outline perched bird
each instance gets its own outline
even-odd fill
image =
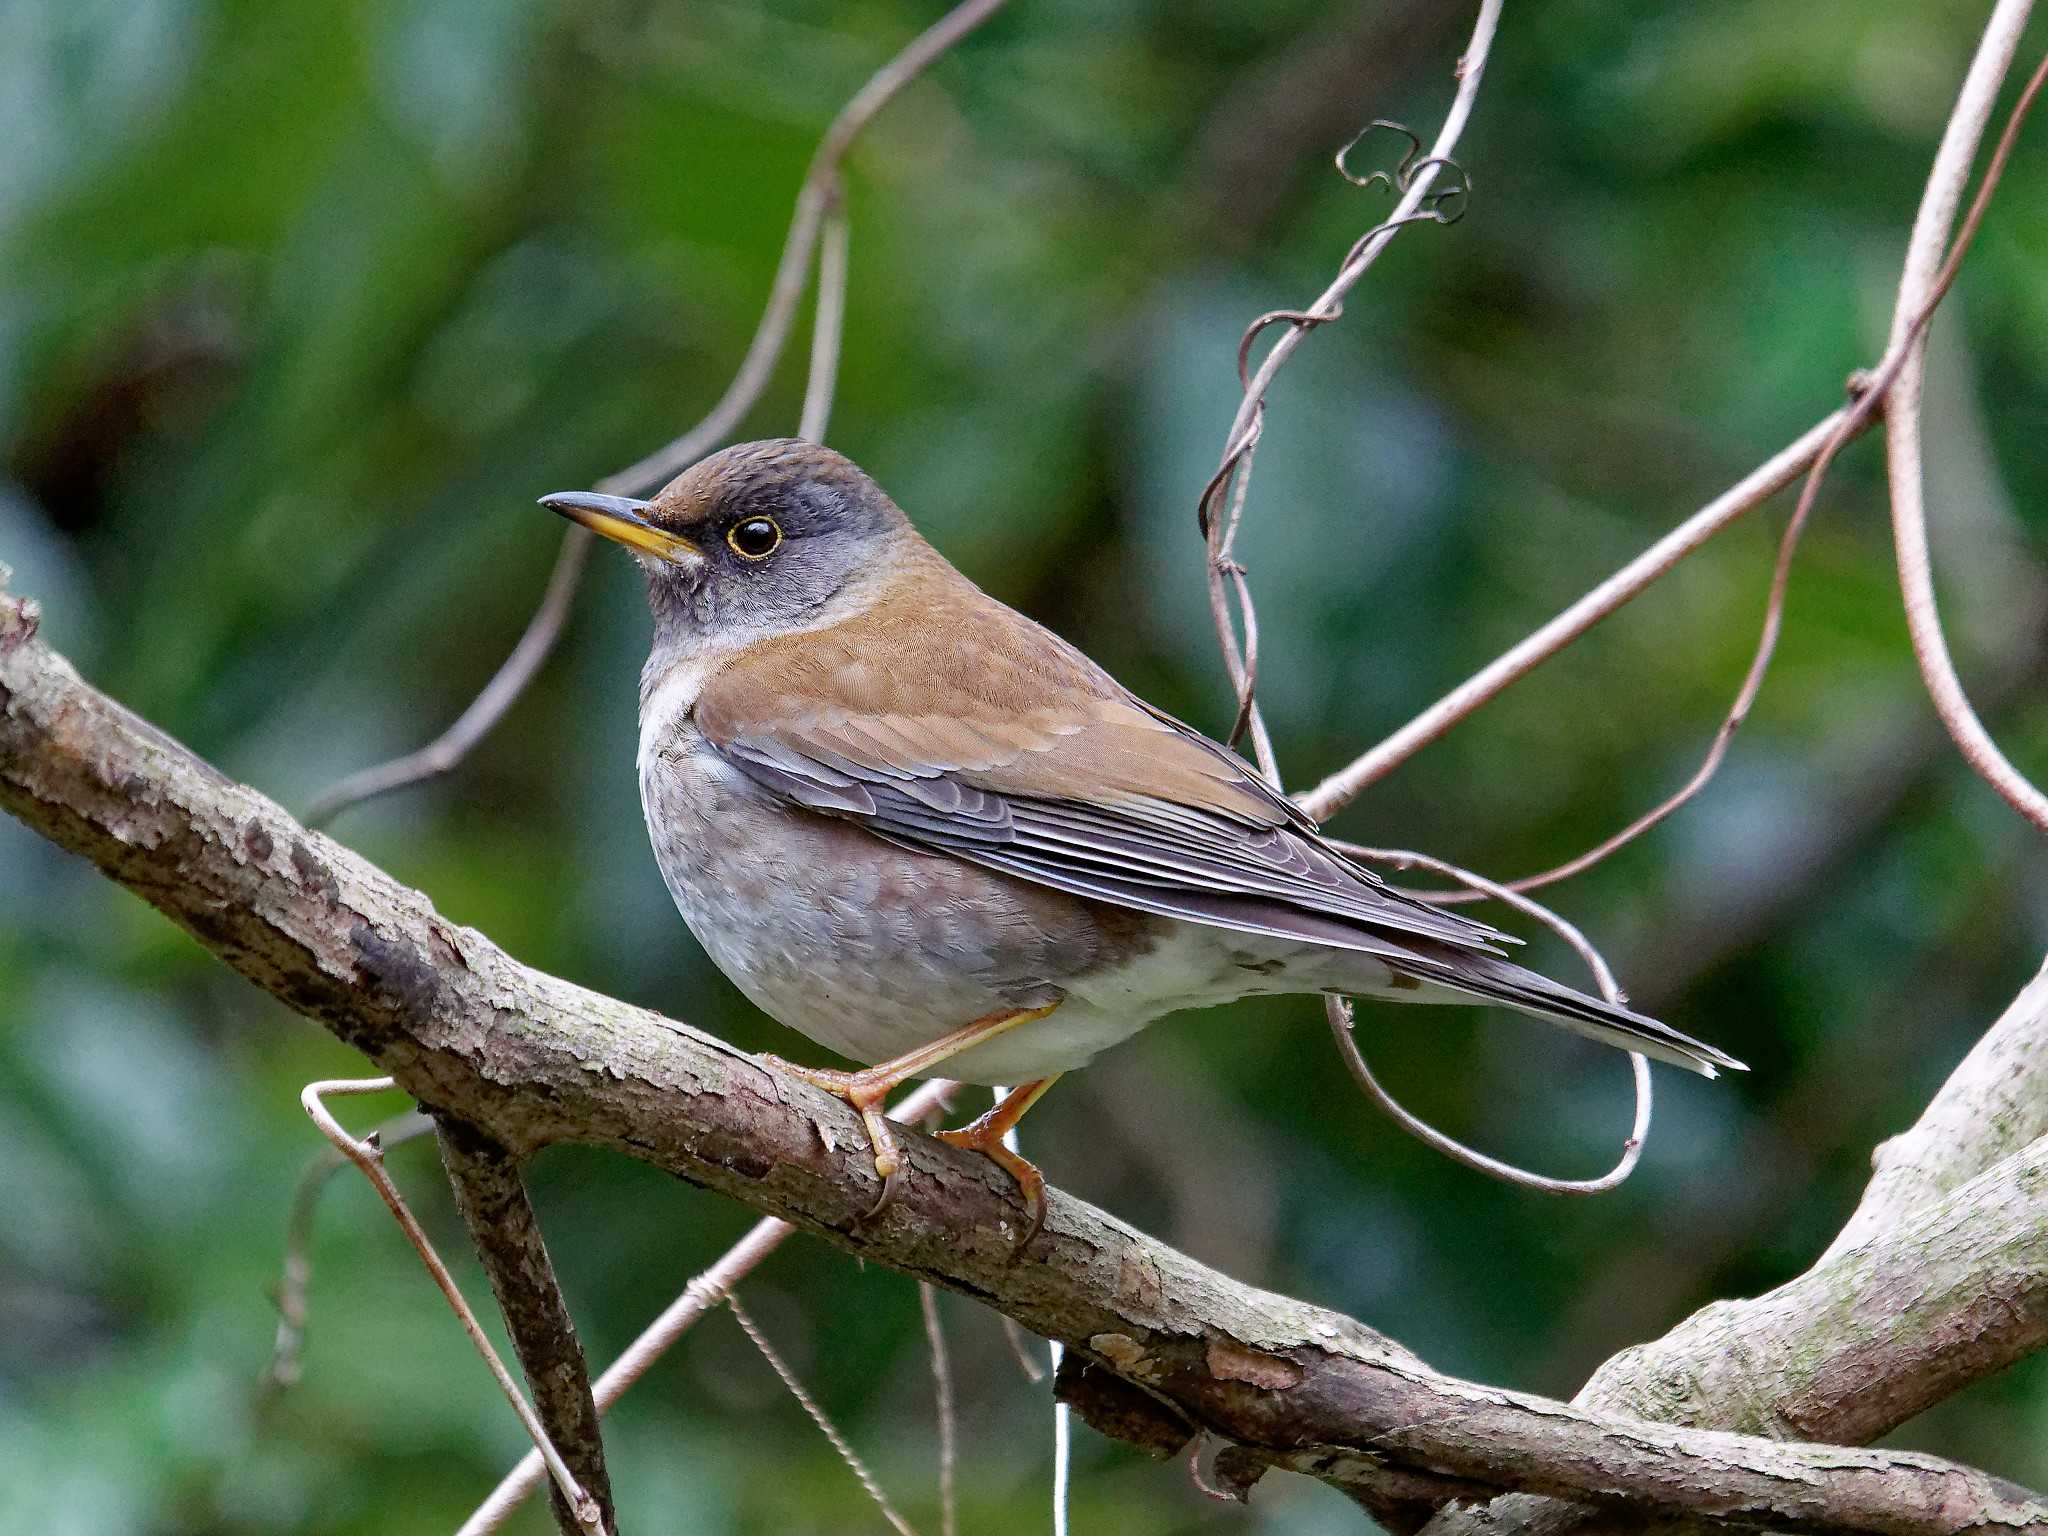
[[[844,456],[806,441],[772,440],[732,446],[688,468],[649,503],[583,492],[547,495],[542,504],[633,550],[646,574],[654,636],[641,683],[639,780],[655,856],[681,914],[713,961],[769,1016],[865,1066],[854,1072],[793,1069],[849,1102],[865,1120],[886,1202],[902,1163],[878,1107],[903,1080],[933,1075],[1014,1088],[997,1108],[944,1139],[995,1158],[1019,1183],[1035,1232],[1043,1214],[1042,1178],[1001,1139],[1055,1079],[1165,1014],[1260,994],[1337,993],[1412,1002],[1494,1002],[1706,1075],[1739,1062],[1656,1021],[1572,989],[1506,959],[1502,932],[1400,895],[1319,836],[1314,823],[1230,751],[1135,696],[1069,643],[978,589],[929,544],[879,486]]]

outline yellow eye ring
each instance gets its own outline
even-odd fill
[[[765,516],[753,516],[739,520],[728,529],[726,541],[731,549],[743,559],[754,561],[765,559],[777,549],[783,541],[782,530],[773,518]]]

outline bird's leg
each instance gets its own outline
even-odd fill
[[[1005,1144],[1004,1137],[1057,1079],[1057,1074],[1022,1085],[1010,1091],[1000,1103],[964,1128],[938,1131],[938,1138],[952,1146],[981,1152],[1008,1172],[1017,1183],[1030,1219],[1017,1251],[1022,1252],[1043,1228],[1046,1212],[1043,1174],[1031,1163]]]
[[[883,1179],[883,1190],[865,1219],[872,1219],[887,1206],[901,1177],[902,1159],[879,1107],[904,1081],[927,1071],[946,1060],[1018,1026],[1047,1016],[1058,1006],[1057,1002],[1042,1007],[1005,1010],[989,1014],[896,1058],[852,1072],[797,1065],[771,1055],[763,1059],[848,1103],[860,1116],[871,1141],[877,1174]]]

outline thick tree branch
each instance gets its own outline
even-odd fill
[[[1857,1208],[1823,1258],[1823,1263],[1895,1226],[1993,1165],[2048,1135],[2048,960],[1952,1074],[1911,1129],[1879,1145],[1872,1156],[1874,1175]]]
[[[558,1452],[586,1492],[599,1503],[605,1530],[617,1529],[599,1422],[585,1358],[526,1191],[518,1160],[489,1134],[458,1120],[443,1118],[436,1123],[440,1151],[461,1214],[487,1274],[521,1364],[535,1410]],[[579,1536],[579,1527],[559,1489],[549,1486],[556,1523],[565,1536]]]
[[[1942,1398],[2048,1342],[2048,1251],[2034,1215],[2048,1195],[2048,964],[2044,967],[1947,1080],[1914,1127],[1880,1146],[1873,1157],[1876,1173],[1841,1235],[1810,1271],[1760,1298],[1711,1304],[1658,1341],[1624,1350],[1602,1365],[1574,1401],[1591,1409],[1693,1426],[1843,1444],[1874,1440]],[[1481,1509],[1449,1510],[1428,1527],[1428,1536],[1556,1536],[1585,1524],[1588,1509],[1547,1499],[1509,1496]],[[1996,1208],[2012,1220],[1985,1219]]]
[[[884,1217],[861,1223],[877,1192],[864,1138],[840,1103],[701,1032],[516,964],[481,935],[444,920],[425,898],[217,771],[89,686],[36,639],[34,605],[0,595],[0,805],[163,910],[226,963],[356,1047],[438,1113],[479,1127],[516,1157],[560,1140],[609,1146],[779,1217],[878,1263],[974,1296],[1077,1352],[1087,1367],[1068,1390],[1098,1424],[1161,1448],[1199,1428],[1243,1448],[1243,1457],[1308,1473],[1376,1503],[1514,1489],[1781,1529],[1930,1533],[2048,1526],[2048,1508],[1968,1469],[1909,1454],[1822,1448],[1650,1424],[1439,1376],[1394,1343],[1346,1317],[1236,1283],[1056,1191],[1044,1237],[1019,1254],[1020,1207],[1006,1177],[984,1160],[904,1132],[910,1178]],[[1949,1197],[1953,1227],[1926,1220],[1858,1251],[1867,1276],[1989,1252],[2033,1283],[2012,1309],[2038,1319],[2046,1264],[2012,1265],[2009,1254],[2043,1242],[2048,1202],[1986,1195],[1975,1183]],[[1972,1360],[1982,1366],[2033,1337],[2010,1323]],[[1919,1335],[1941,1320],[1911,1311],[1897,1332]],[[2040,1179],[2025,1158],[1985,1176]],[[1873,1345],[1869,1369],[1889,1372],[1894,1361]]]
[[[1853,1445],[1875,1439],[1957,1390],[2048,1342],[2048,1227],[2037,1215],[2048,1192],[2048,1137],[1998,1162],[1939,1201],[1898,1214],[1904,1220],[1761,1297],[1713,1304],[1655,1343],[1623,1351],[1600,1369],[1577,1399],[1582,1406],[1667,1422]]]

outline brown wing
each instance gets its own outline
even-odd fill
[[[694,715],[708,742],[741,772],[798,806],[858,822],[891,841],[965,858],[1066,892],[1200,923],[1407,958],[1399,938],[1417,935],[1464,951],[1498,954],[1506,935],[1400,896],[1317,837],[1312,823],[1222,747],[1139,701],[1073,647],[970,587],[943,583],[923,591],[914,616],[890,601],[838,626],[754,645],[709,680]]]

